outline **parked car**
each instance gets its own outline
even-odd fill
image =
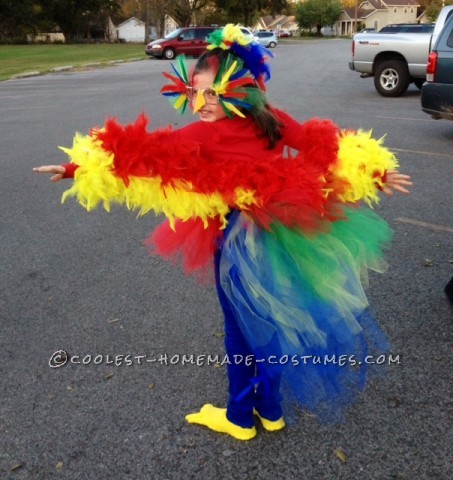
[[[197,56],[204,52],[207,46],[206,38],[219,27],[189,27],[185,28],[180,28],[175,30],[163,38],[150,42],[145,49],[145,54],[159,58],[173,59],[177,54],[184,54],[188,56]]]
[[[427,69],[427,82],[423,84],[421,95],[421,102],[422,110],[436,119],[446,119],[453,120],[453,9],[448,19],[438,37],[429,55]]]
[[[389,24],[381,29],[378,33],[432,33],[434,29],[435,24]]]
[[[262,45],[267,48],[272,48],[276,47],[278,43],[278,39],[275,32],[271,31],[258,31],[253,35],[255,35],[255,39]]]
[[[241,26],[240,28],[242,32],[245,36],[247,38],[253,41],[255,40],[255,36],[249,28]]]
[[[402,95],[412,81],[420,90],[426,79],[427,61],[431,46],[434,45],[439,33],[442,29],[449,14],[453,9],[453,5],[442,7],[433,30],[431,25],[424,25],[410,24],[411,27],[424,27],[415,31],[401,31],[393,33],[358,33],[354,35],[352,43],[352,59],[349,63],[349,69],[360,73],[362,78],[374,77],[374,85],[379,94],[386,97],[396,97]],[[429,32],[423,32],[423,28],[428,28]]]
[[[278,33],[278,37],[281,38],[286,38],[291,37],[291,32],[287,30],[279,30]]]

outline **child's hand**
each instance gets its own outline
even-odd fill
[[[49,179],[53,182],[57,182],[63,179],[66,169],[61,165],[46,165],[48,166],[44,166],[33,168],[33,171],[39,173],[48,173],[55,174]]]
[[[409,190],[404,187],[412,185],[411,178],[409,175],[400,174],[398,171],[388,171],[387,174],[384,186],[383,185],[382,191],[388,195],[393,195],[393,190],[398,191],[405,194],[410,194]]]

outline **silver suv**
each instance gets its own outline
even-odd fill
[[[276,33],[272,31],[257,31],[259,32],[255,32],[255,39],[262,45],[267,48],[272,48],[276,47],[278,43],[278,39]]]

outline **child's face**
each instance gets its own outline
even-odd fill
[[[209,91],[212,87],[215,79],[215,74],[209,70],[198,72],[193,77],[193,88],[196,90],[204,90],[208,91],[205,93],[201,91],[192,99],[190,104],[192,109],[193,109],[197,101],[197,95],[204,95],[204,103],[197,111],[201,121],[212,122],[225,118],[227,116],[224,111],[218,99],[214,99],[210,98]],[[203,99],[200,98],[201,103],[203,103]]]

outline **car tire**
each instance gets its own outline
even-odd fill
[[[374,80],[375,88],[381,96],[388,97],[394,97],[401,96],[408,88],[410,81],[409,73],[407,67],[403,61],[399,60],[387,60],[389,61],[384,61],[377,66],[374,76]]]
[[[276,47],[276,43],[274,42],[270,42],[269,47],[271,48],[275,48]]]
[[[422,87],[426,80],[425,78],[414,78],[413,81],[414,85],[420,90],[422,89]]]
[[[175,50],[172,48],[166,48],[163,53],[163,57],[168,60],[170,60],[174,59],[176,55],[175,54]]]

